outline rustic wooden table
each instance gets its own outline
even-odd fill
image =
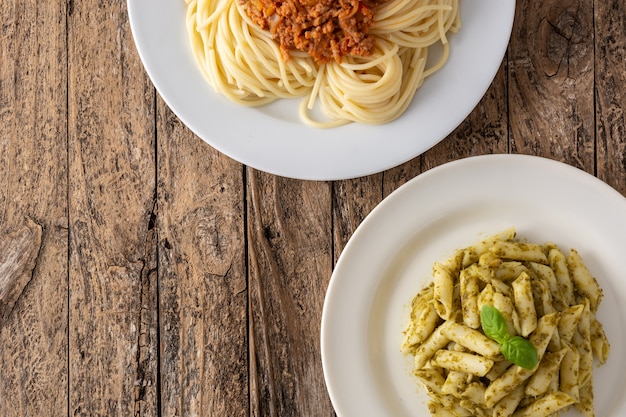
[[[323,378],[319,336],[323,299],[335,263],[358,224],[384,197],[421,172],[452,160],[487,153],[522,153],[555,158],[591,173],[626,195],[626,4],[621,0],[591,1],[574,0],[518,1],[516,19],[507,54],[490,89],[470,116],[445,140],[421,156],[386,172],[351,180],[320,182],[287,179],[254,170],[226,157],[196,137],[165,106],[144,71],[132,40],[125,1],[19,0],[0,2],[0,416],[334,416]]]

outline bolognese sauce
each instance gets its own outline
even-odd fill
[[[306,51],[318,63],[325,63],[334,60],[339,63],[345,55],[368,56],[373,52],[374,40],[368,33],[374,22],[374,7],[388,0],[240,0],[246,13],[256,25],[272,34],[273,38],[279,42],[282,55],[285,60],[289,60],[289,51],[294,50]]]

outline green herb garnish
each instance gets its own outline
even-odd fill
[[[538,355],[535,347],[530,341],[520,336],[511,336],[508,331],[507,323],[500,311],[494,307],[489,305],[484,305],[481,309],[480,315],[481,323],[485,335],[500,344],[501,350],[507,360],[525,369],[532,369],[538,364]]]
[[[508,330],[507,324],[502,314],[496,308],[489,305],[484,305],[481,310],[480,315],[481,325],[486,336],[494,340],[500,344],[503,344],[510,336]]]

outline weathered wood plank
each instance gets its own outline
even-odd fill
[[[247,272],[245,253],[245,218],[243,166],[220,153],[192,134],[159,99],[158,114],[158,200],[159,266],[161,365],[161,407],[163,416],[244,416],[248,414]]]
[[[22,235],[30,242],[18,256],[31,258],[23,267],[22,275],[10,298],[10,309],[3,314],[0,325],[0,415],[9,417],[35,415],[45,417],[67,415],[67,223],[66,88],[67,73],[66,60],[65,1],[38,2],[34,1],[0,2],[0,234],[28,229],[30,236]],[[11,249],[17,249],[18,242],[13,241]]]
[[[482,102],[450,136],[420,157],[380,174],[331,183],[288,180],[246,168],[207,146],[187,130],[156,96],[139,62],[131,38],[123,0],[74,2],[0,1],[0,236],[0,253],[6,252],[8,232],[32,230],[31,236],[14,233],[29,252],[21,252],[20,282],[13,281],[10,296],[0,276],[0,300],[9,301],[0,311],[0,416],[130,415],[333,416],[321,369],[319,332],[322,304],[333,264],[360,223],[384,197],[421,172],[458,158],[489,153],[530,153],[563,161],[595,174],[626,196],[626,37],[623,1],[588,2],[572,0],[535,3],[520,0],[508,57]],[[10,269],[5,262],[0,268],[0,275]]]
[[[27,284],[31,281],[41,246],[42,234],[42,227],[28,218],[24,227],[6,235],[0,235],[0,326],[8,320],[16,303],[23,292]]]
[[[383,198],[383,174],[376,174],[358,178],[339,181],[335,181],[332,188],[333,232],[334,263],[336,263],[343,250],[356,229]]]
[[[512,38],[509,47],[509,115],[512,152],[539,155],[568,163],[594,174],[595,165],[594,88],[594,50],[593,7],[592,2],[581,0],[534,2],[518,1]]]
[[[69,89],[68,93],[70,262],[69,271],[69,416],[158,415],[157,371],[156,234],[152,223],[155,201],[155,163],[154,90],[144,73],[133,43],[124,1],[103,2],[91,1],[71,2],[68,12],[68,37]]]
[[[251,416],[332,416],[334,412],[325,388],[321,362],[319,334],[324,296],[332,270],[331,190],[330,183],[291,180],[248,169],[247,199],[248,203],[248,228],[250,327],[250,378]]]
[[[599,178],[603,180],[626,196],[626,35],[626,4],[619,0],[594,2],[595,52],[595,60],[596,72],[595,76],[596,96],[596,106],[597,174]]]

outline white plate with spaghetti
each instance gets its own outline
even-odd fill
[[[128,0],[129,19],[136,46],[147,73],[161,96],[176,115],[197,135],[219,151],[248,166],[270,173],[291,178],[315,180],[336,180],[372,174],[394,167],[426,151],[444,138],[462,122],[482,98],[498,70],[507,47],[514,18],[515,0],[473,0],[460,4],[461,28],[458,34],[449,35],[450,55],[444,67],[425,80],[403,115],[390,123],[374,126],[354,123],[329,129],[319,129],[304,125],[298,113],[299,99],[282,99],[266,106],[250,108],[236,104],[219,94],[207,83],[193,56],[186,28],[184,0]]]
[[[596,416],[614,417],[626,415],[625,367],[622,361],[625,347],[626,289],[624,258],[626,251],[626,199],[607,184],[577,168],[543,158],[518,155],[491,155],[468,158],[449,163],[425,172],[396,190],[372,211],[355,232],[339,258],[328,288],[322,316],[321,347],[324,373],[331,400],[339,417],[384,416],[407,417],[428,416],[427,396],[411,373],[412,357],[403,355],[400,349],[408,316],[406,310],[413,297],[431,278],[432,266],[435,261],[443,261],[457,249],[464,248],[500,231],[514,226],[519,237],[535,243],[553,242],[564,249],[576,248],[605,293],[596,316],[603,325],[611,347],[607,363],[593,369]],[[581,415],[572,410],[562,415]]]

